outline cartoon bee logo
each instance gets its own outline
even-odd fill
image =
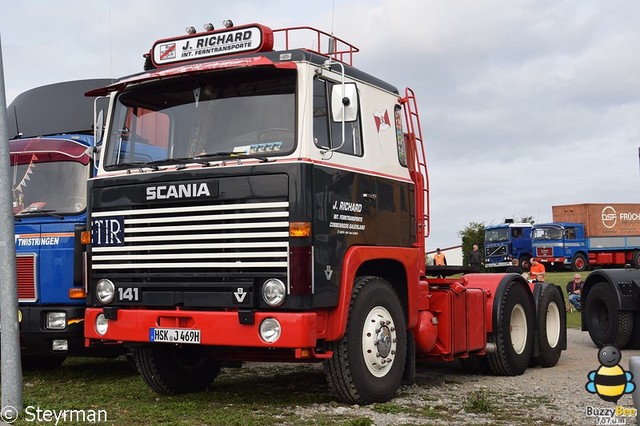
[[[632,393],[635,389],[635,385],[633,381],[633,374],[624,370],[619,364],[621,358],[621,354],[619,350],[612,346],[606,346],[601,349],[598,354],[598,359],[601,365],[597,370],[589,372],[587,376],[589,380],[586,385],[586,391],[597,394],[600,398],[606,401],[616,403],[620,399],[622,395]]]

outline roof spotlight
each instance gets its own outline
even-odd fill
[[[234,24],[233,24],[232,20],[231,20],[228,19],[223,21],[223,24],[225,28],[229,28],[233,27]]]
[[[213,31],[215,29],[213,24],[211,23],[206,23],[204,26],[204,30],[207,31]]]
[[[185,32],[190,35],[194,34],[196,33],[196,29],[192,26],[190,26],[185,28]]]

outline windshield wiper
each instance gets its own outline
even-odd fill
[[[263,155],[257,154],[250,154],[238,152],[230,151],[221,151],[219,152],[209,153],[195,156],[194,159],[214,159],[220,157],[231,157],[232,159],[251,158],[255,158],[263,162],[274,161]]]
[[[139,168],[141,169],[145,167],[154,170],[154,171],[159,170],[158,166],[151,163],[143,162],[124,162],[126,163],[121,163],[114,165],[114,167],[121,168]]]
[[[41,214],[59,219],[64,219],[64,216],[55,213],[56,210],[29,210],[27,211],[23,211],[19,212],[16,216],[17,217],[25,215],[32,215]]]

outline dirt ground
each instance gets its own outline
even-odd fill
[[[369,407],[329,405],[299,407],[299,416],[312,418],[312,413],[324,412],[328,415],[343,415],[369,418],[377,425],[426,424],[450,424],[559,425],[636,424],[635,416],[601,417],[596,416],[594,409],[615,409],[618,405],[633,410],[632,394],[623,394],[617,404],[603,400],[598,395],[587,391],[588,373],[601,367],[598,357],[598,349],[591,341],[587,332],[568,329],[568,349],[564,351],[557,365],[551,368],[529,368],[522,376],[510,377],[469,375],[457,363],[418,365],[416,384],[402,386],[395,399],[381,407],[375,405]],[[623,350],[620,365],[628,371],[631,356],[640,356],[640,350]]]

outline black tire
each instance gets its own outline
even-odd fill
[[[200,346],[166,344],[155,344],[133,349],[133,354],[137,368],[146,384],[158,393],[170,395],[203,391],[214,381],[220,370],[220,362],[209,357]]]
[[[633,329],[633,321],[632,312],[628,311],[620,311],[616,295],[608,284],[604,282],[599,282],[594,285],[587,295],[586,301],[582,299],[583,311],[583,317],[586,323],[587,329],[592,340],[599,348],[610,345],[619,348],[625,348],[630,341]]]
[[[579,253],[572,258],[572,270],[575,272],[581,272],[585,271],[588,267],[588,263],[586,258],[583,254]]]
[[[474,354],[470,354],[468,358],[459,358],[460,363],[463,368],[467,373],[475,375],[486,375],[492,372],[487,359],[486,355],[483,356]]]
[[[61,366],[66,359],[66,356],[22,356],[21,359],[22,368],[26,371],[39,370],[52,370],[56,369]]]
[[[537,331],[536,335],[538,346],[538,355],[532,358],[532,364],[544,367],[551,367],[556,365],[560,358],[562,351],[566,346],[566,311],[563,294],[558,286],[546,283],[541,287],[537,310]]]
[[[532,259],[528,256],[521,256],[519,260],[519,265],[523,270],[525,269],[529,269],[531,265],[530,263],[530,259]]]
[[[350,404],[366,404],[389,401],[394,395],[401,382],[405,368],[407,344],[406,322],[401,304],[394,290],[386,280],[377,276],[356,277],[353,290],[345,333],[341,340],[329,343],[328,349],[333,351],[333,357],[323,362],[325,374],[330,387],[337,398]]]
[[[494,327],[498,328],[488,335],[488,342],[495,344],[495,352],[488,353],[486,357],[491,369],[495,374],[509,376],[520,375],[525,371],[529,364],[533,348],[534,328],[534,305],[527,287],[513,280],[505,290],[499,305]]]
[[[640,269],[640,250],[636,251],[635,251],[632,256],[632,260],[631,264],[633,268],[638,269]]]

